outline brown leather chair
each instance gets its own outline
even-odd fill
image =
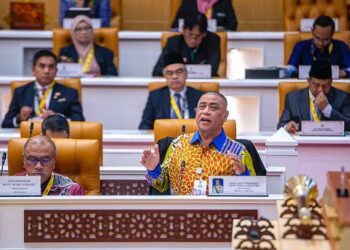
[[[281,115],[284,109],[284,105],[286,96],[288,92],[302,89],[308,87],[308,83],[306,82],[280,82],[278,86],[279,98],[279,116],[277,117],[281,117]],[[350,93],[350,83],[342,82],[333,82],[332,85],[334,87]]]
[[[219,83],[215,82],[186,82],[186,86],[188,86],[199,90],[205,92],[213,91],[215,92],[219,92]],[[166,86],[166,83],[164,82],[150,82],[148,85],[148,91],[150,92],[152,91]]]
[[[70,139],[87,139],[98,140],[99,144],[99,153],[100,151],[99,159],[99,163],[101,167],[103,164],[103,135],[102,137],[103,131],[103,124],[96,122],[89,122],[69,121],[70,133]],[[29,138],[30,130],[30,121],[25,121],[20,123],[20,138]],[[41,129],[42,121],[35,121],[33,127],[32,136],[39,135],[41,134]]]
[[[227,56],[227,33],[225,32],[216,32],[216,33],[220,38],[220,61],[218,71],[219,78],[220,77],[226,78]],[[163,49],[165,46],[167,42],[168,38],[181,34],[183,33],[179,32],[163,32],[161,36],[161,48]]]
[[[197,126],[195,119],[156,119],[154,125],[154,141],[155,143],[159,141],[161,139],[167,137],[171,137],[175,138],[180,135],[182,134],[182,126],[185,125],[186,129],[185,133],[192,133],[196,131],[198,129]],[[227,136],[231,138],[232,139],[236,139],[236,125],[235,120],[227,120],[224,124],[224,130]]]
[[[99,29],[94,29],[93,34],[94,32],[94,42],[99,45],[105,47],[109,49],[113,52],[114,56],[114,62],[115,66],[119,69],[119,47],[118,28],[101,28]],[[53,53],[58,56],[60,49],[71,44],[72,42],[70,33],[70,29],[53,29]]]
[[[304,40],[311,39],[313,34],[309,33],[301,33],[297,32],[299,33],[293,33],[285,34],[284,37],[284,64],[286,65],[292,53],[293,49],[297,42]],[[350,45],[350,32],[348,31],[344,31],[340,32],[335,32],[333,38],[336,39],[344,41],[349,47]]]
[[[99,142],[96,140],[70,139],[53,139],[57,148],[56,161],[56,167],[55,171],[70,178],[81,185],[84,189],[86,195],[93,195],[100,194],[100,179],[99,156]],[[23,151],[24,145],[27,139],[23,138],[18,139],[11,139],[8,144],[8,167],[9,175],[13,175],[16,173],[23,172]]]
[[[122,28],[122,20],[123,22],[122,15],[122,0],[110,0],[111,10],[111,16],[110,27],[114,27],[121,31]]]
[[[169,20],[168,19],[169,27],[169,31],[171,28],[172,23],[175,18],[177,12],[181,4],[182,0],[171,0],[170,3]]]
[[[56,81],[67,87],[69,87],[77,90],[79,97],[80,102],[82,102],[82,89],[80,81],[80,79],[76,78],[64,78]],[[19,87],[23,86],[29,83],[28,81],[11,81],[10,85],[11,91],[11,99],[14,94],[15,89]]]
[[[285,31],[300,31],[300,19],[305,18],[316,18],[321,15],[327,15],[334,18],[338,18],[339,30],[340,31],[348,30],[347,0],[310,0],[284,0],[283,5],[284,19]]]

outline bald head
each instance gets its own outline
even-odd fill
[[[36,135],[38,136],[34,136],[28,139],[24,146],[24,152],[27,153],[27,149],[30,147],[43,147],[47,145],[48,143],[48,145],[51,150],[53,156],[57,155],[56,154],[56,147],[54,143],[49,137],[41,135]]]

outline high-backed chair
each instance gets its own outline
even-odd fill
[[[76,78],[64,78],[56,81],[67,87],[69,87],[77,90],[79,97],[80,102],[82,102],[82,90],[81,86],[80,79]],[[11,91],[11,98],[14,94],[14,92],[16,88],[23,86],[29,83],[29,81],[11,81],[10,85]]]
[[[300,19],[305,18],[316,18],[321,15],[327,15],[334,18],[338,18],[339,31],[348,30],[347,9],[347,1],[345,0],[308,0],[284,0],[283,3],[284,23],[285,27],[285,31],[300,31]]]
[[[214,91],[215,92],[219,92],[219,83],[215,82],[186,82],[186,86],[188,86],[204,92]],[[148,91],[150,92],[152,91],[163,87],[167,85],[166,84],[165,82],[150,82],[148,85]]]
[[[225,32],[216,32],[216,33],[220,38],[220,61],[219,65],[218,72],[219,77],[226,77],[227,57],[227,33]],[[163,49],[165,46],[167,42],[168,38],[181,34],[180,32],[163,32],[161,36],[161,48]]]
[[[311,39],[313,34],[309,33],[301,33],[297,32],[299,33],[288,33],[284,35],[284,64],[286,65],[292,53],[293,49],[297,42],[304,40]],[[336,39],[344,41],[349,47],[350,45],[350,32],[348,31],[344,31],[340,32],[335,32],[333,38]]]
[[[177,12],[181,4],[182,0],[171,0],[170,2],[169,19],[168,21],[169,25],[169,31],[171,28],[172,23],[175,18]]]
[[[118,28],[100,28],[93,30],[94,38],[94,42],[99,45],[105,47],[109,49],[113,52],[114,56],[114,62],[115,66],[119,69],[119,47]],[[60,49],[71,44],[72,41],[69,29],[53,29],[53,53],[58,56]]]
[[[279,98],[279,116],[277,117],[281,117],[282,112],[283,112],[285,100],[287,93],[291,91],[298,90],[308,87],[308,83],[306,82],[280,82],[278,86]],[[332,85],[334,87],[350,93],[350,83],[342,82],[333,82]]]
[[[154,125],[154,140],[155,144],[159,140],[166,137],[170,137],[175,138],[180,135],[182,134],[182,128],[184,124],[186,129],[184,133],[191,133],[196,131],[197,129],[197,125],[195,119],[156,119]],[[235,120],[227,120],[224,124],[224,130],[227,136],[231,138],[232,139],[236,139],[236,125]]]
[[[100,179],[99,156],[99,142],[96,140],[70,139],[53,139],[57,149],[55,171],[61,174],[69,177],[74,181],[83,186],[86,195],[95,195],[100,193]],[[27,140],[26,138],[22,138],[18,139],[11,139],[8,144],[8,167],[9,175],[13,175],[16,173],[23,172],[23,151],[24,145]]]
[[[122,0],[110,0],[111,10],[111,18],[110,27],[114,27],[121,31],[122,28],[122,20],[123,22],[122,13]]]
[[[70,139],[88,139],[97,140],[99,143],[99,163],[101,167],[103,164],[103,127],[101,123],[95,122],[85,122],[73,121],[69,121],[70,133]],[[31,122],[25,121],[20,123],[20,138],[29,138],[30,134],[30,126]],[[39,135],[41,134],[41,129],[42,121],[36,121],[32,123],[34,124],[32,132],[32,136]]]

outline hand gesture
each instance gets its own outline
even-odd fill
[[[296,133],[299,128],[299,124],[292,120],[288,122],[285,127],[286,131],[290,133]]]
[[[28,120],[28,118],[32,115],[30,114],[34,111],[33,110],[31,107],[27,106],[24,106],[20,109],[19,118],[19,122]]]
[[[160,160],[159,153],[159,149],[158,144],[155,144],[154,149],[155,150],[148,149],[144,150],[141,159],[140,163],[147,169],[151,171],[155,169],[159,163],[159,158]]]
[[[317,96],[315,100],[315,103],[319,110],[321,111],[325,109],[328,104],[329,103],[327,98],[325,94],[323,93],[325,92],[320,92]]]
[[[228,149],[227,154],[231,161],[232,166],[235,173],[235,174],[240,175],[244,172],[246,171],[246,170],[245,166],[241,163],[241,161],[238,156],[234,154],[229,150]]]

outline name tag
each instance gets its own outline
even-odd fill
[[[195,79],[206,79],[211,78],[211,65],[207,64],[187,64],[186,66],[188,74],[188,78]]]
[[[78,63],[58,63],[57,66],[58,71],[57,74],[58,77],[82,77],[84,76],[83,69],[83,65]]]
[[[301,135],[308,136],[344,136],[344,122],[342,121],[322,121],[318,122],[310,121],[302,121]]]
[[[0,176],[0,196],[41,196],[41,187],[40,176]]]
[[[300,65],[299,68],[299,79],[307,79],[309,76],[309,72],[311,68],[311,65]],[[339,79],[339,66],[337,65],[333,65],[331,66],[332,70],[332,79]]]
[[[215,19],[208,19],[208,25],[207,30],[211,32],[217,32],[217,20]]]
[[[209,176],[209,195],[213,195],[213,196],[217,195],[240,196],[267,196],[266,176]]]
[[[303,32],[311,32],[315,19],[311,18],[303,18],[301,19],[300,20],[300,31]],[[333,19],[335,23],[335,32],[337,32],[339,31],[338,26],[338,18],[333,18]]]

